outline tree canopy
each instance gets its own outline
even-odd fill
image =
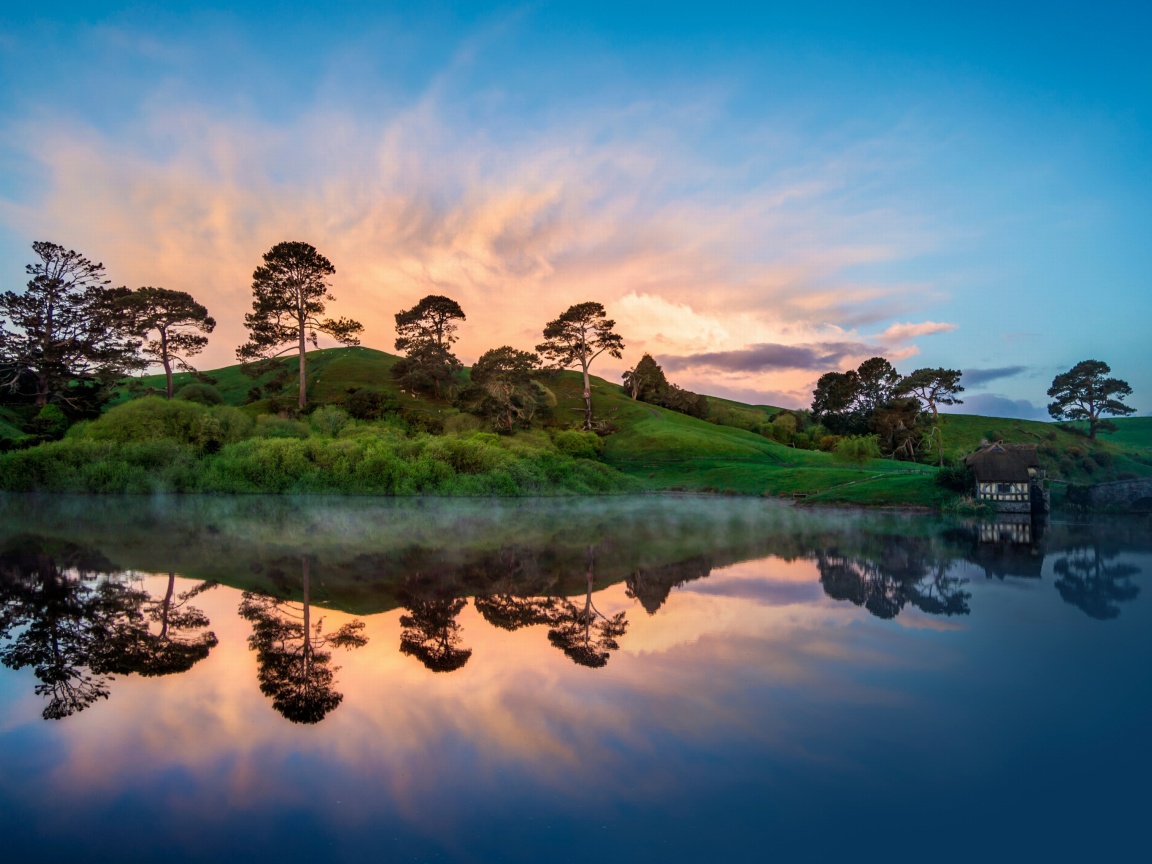
[[[557,318],[547,324],[543,332],[545,341],[536,347],[537,352],[556,369],[580,367],[583,377],[583,393],[585,404],[585,431],[591,431],[593,415],[589,373],[589,366],[599,355],[606,352],[617,359],[621,358],[625,346],[622,337],[614,331],[615,321],[608,319],[603,305],[596,302],[586,302],[571,306]]]
[[[1116,427],[1111,422],[1101,419],[1102,415],[1125,416],[1135,413],[1135,409],[1123,403],[1123,399],[1132,394],[1132,389],[1126,381],[1108,376],[1111,370],[1106,362],[1095,360],[1086,360],[1078,363],[1067,372],[1057,375],[1047,393],[1054,401],[1048,405],[1048,412],[1055,419],[1087,422],[1089,427],[1089,438],[1094,439],[1098,431],[1114,431]]]
[[[417,390],[434,390],[439,393],[445,384],[462,368],[462,364],[452,352],[451,347],[456,341],[457,322],[466,320],[465,314],[456,301],[443,295],[427,295],[412,308],[395,314],[397,337],[394,347],[407,356],[395,365],[393,372],[402,384]]]
[[[25,268],[30,278],[24,293],[4,292],[0,297],[0,368],[4,369],[0,387],[13,391],[29,382],[32,400],[40,407],[57,400],[77,416],[97,415],[113,384],[128,371],[144,367],[137,353],[140,344],[132,331],[132,323],[119,301],[128,293],[126,288],[109,288],[103,263],[94,262],[77,252],[51,242],[38,241],[31,244],[37,260]]]
[[[237,349],[237,358],[248,365],[250,373],[259,376],[271,370],[271,360],[293,350],[299,354],[299,406],[303,408],[307,405],[306,358],[307,341],[318,348],[318,334],[324,333],[344,345],[358,345],[363,326],[350,318],[322,318],[327,301],[335,301],[328,280],[336,272],[332,263],[307,242],[280,242],[263,255],[264,263],[253,272],[253,312],[245,314],[245,326],[249,332],[249,340]]]
[[[533,379],[539,372],[539,356],[503,345],[502,347],[486,351],[471,368],[471,387],[462,397],[463,401],[471,405],[476,412],[491,418],[498,431],[510,432],[517,426],[527,426],[541,406],[542,390]]]
[[[943,436],[939,426],[939,405],[963,404],[957,395],[965,389],[960,383],[962,371],[942,368],[922,368],[915,371],[900,381],[896,388],[896,396],[913,396],[923,401],[932,413],[935,426],[934,432],[937,442],[939,465],[943,467]]]
[[[147,286],[130,293],[122,301],[134,320],[137,332],[141,337],[156,336],[143,344],[142,353],[145,358],[162,366],[165,372],[167,398],[173,398],[172,365],[186,371],[196,372],[186,359],[201,352],[208,343],[207,335],[213,332],[217,323],[208,313],[206,308],[186,292]]]

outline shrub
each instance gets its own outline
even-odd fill
[[[975,479],[972,469],[962,461],[950,461],[938,470],[934,478],[935,485],[951,491],[963,494],[973,492],[975,488]]]
[[[309,420],[311,428],[323,435],[335,438],[349,422],[349,414],[343,409],[334,405],[327,405],[315,409],[310,416]]]
[[[575,458],[595,459],[599,457],[603,445],[599,437],[593,433],[574,430],[565,430],[557,433],[553,440],[555,445],[560,452]]]
[[[265,438],[295,438],[300,439],[307,438],[309,434],[308,425],[300,421],[274,415],[260,415],[256,421],[256,434]]]
[[[820,450],[826,452],[833,452],[843,439],[843,437],[838,435],[828,434],[820,437],[818,444]]]
[[[390,394],[386,394],[371,388],[358,388],[350,391],[344,402],[344,408],[352,418],[359,420],[378,420],[388,414],[396,413],[399,409],[399,402]]]
[[[876,435],[868,435],[866,436],[851,436],[843,439],[833,452],[833,459],[838,462],[856,464],[862,471],[862,466],[865,461],[881,456]]]
[[[62,437],[68,426],[68,421],[63,411],[57,404],[47,404],[41,408],[32,423],[33,430],[36,434],[49,439],[56,439]]]
[[[215,387],[202,383],[189,383],[180,388],[175,394],[176,399],[187,401],[203,405],[218,405],[223,404],[223,396]]]

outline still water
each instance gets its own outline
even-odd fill
[[[0,497],[0,856],[4,861],[540,861],[989,860],[1145,860],[1152,765],[1152,531],[1148,520],[1041,526],[947,521],[922,516],[811,511],[750,499],[662,498],[523,502],[284,499]]]

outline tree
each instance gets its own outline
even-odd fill
[[[140,342],[133,338],[130,320],[119,302],[128,292],[125,288],[108,288],[103,264],[93,262],[79,253],[50,242],[37,241],[31,245],[38,261],[25,267],[30,279],[23,293],[6,292],[0,296],[0,367],[5,371],[0,387],[15,389],[25,378],[33,382],[33,401],[41,407],[57,399],[78,415],[96,414],[113,384],[128,370],[142,368],[137,352]]]
[[[214,331],[216,321],[207,314],[207,309],[186,292],[154,287],[141,287],[124,298],[123,303],[135,320],[137,331],[143,338],[155,332],[156,338],[143,343],[142,353],[144,357],[162,366],[165,373],[167,398],[173,398],[172,365],[191,373],[196,371],[186,359],[201,352],[208,342],[207,335]]]
[[[876,434],[883,453],[898,459],[913,460],[923,438],[922,406],[916,397],[896,397],[878,406],[873,412],[868,427]]]
[[[1055,419],[1089,422],[1089,439],[1095,439],[1097,431],[1115,431],[1115,425],[1106,420],[1101,420],[1101,415],[1124,416],[1134,413],[1136,409],[1124,404],[1122,400],[1133,391],[1126,381],[1106,376],[1112,371],[1107,363],[1096,360],[1084,360],[1067,372],[1056,376],[1047,394],[1055,400],[1048,406],[1049,414]]]
[[[546,341],[537,346],[536,350],[556,368],[563,369],[579,366],[583,376],[583,395],[585,403],[585,431],[591,431],[593,414],[589,374],[589,367],[596,357],[605,352],[620,360],[624,346],[622,337],[614,332],[615,322],[607,318],[603,305],[595,302],[586,302],[571,306],[556,319],[548,323],[543,332]]]
[[[860,388],[859,376],[853,369],[846,372],[827,372],[819,378],[813,394],[811,409],[813,418],[834,433],[842,435],[863,431],[866,425],[861,422],[857,412],[857,399]]]
[[[496,428],[510,433],[516,425],[528,426],[540,405],[540,393],[532,378],[538,373],[540,358],[535,354],[503,346],[484,353],[471,368],[471,390],[464,395],[464,401],[473,403],[477,412],[493,418]]]
[[[838,443],[833,453],[833,459],[838,462],[842,462],[857,465],[858,469],[862,471],[863,463],[872,458],[878,458],[880,454],[876,435],[847,437]]]
[[[622,376],[625,387],[634,400],[656,402],[662,397],[669,385],[663,371],[650,354],[645,353],[634,369],[626,371]]]
[[[873,357],[861,363],[857,369],[858,389],[856,397],[857,410],[864,418],[870,418],[875,410],[892,399],[900,379],[899,374],[888,360],[882,357]]]
[[[923,368],[914,371],[897,385],[896,392],[897,396],[911,395],[915,396],[924,402],[932,413],[934,428],[933,433],[937,438],[939,465],[943,467],[943,436],[939,426],[939,415],[938,406],[962,404],[962,400],[955,397],[966,388],[960,385],[962,371],[942,368]]]
[[[358,345],[363,326],[348,318],[320,318],[326,309],[325,302],[336,300],[326,279],[335,273],[334,266],[310,244],[302,242],[281,242],[263,255],[264,264],[253,272],[253,312],[245,315],[245,326],[249,331],[249,341],[237,349],[237,357],[248,366],[248,372],[256,377],[272,370],[274,359],[296,349],[299,359],[299,407],[306,407],[306,341],[318,347],[318,333],[324,333],[344,345]]]
[[[450,349],[456,341],[457,322],[466,320],[464,312],[456,301],[441,295],[428,295],[421,299],[416,306],[395,314],[397,337],[394,347],[407,356],[395,365],[392,372],[401,382],[415,389],[434,389],[438,394],[444,382],[449,381],[463,366]]]
[[[328,647],[359,648],[368,643],[362,634],[364,623],[356,619],[329,633],[323,631],[323,617],[312,623],[310,603],[310,560],[305,556],[301,560],[302,584],[302,602],[298,605],[287,600],[253,592],[243,592],[239,615],[254,624],[248,646],[257,652],[258,674],[261,692],[272,699],[274,709],[293,723],[316,724],[341,703],[343,695],[334,690],[334,669],[329,667],[332,652],[323,650]]]

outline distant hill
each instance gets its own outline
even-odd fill
[[[654,489],[702,490],[743,494],[805,495],[821,501],[930,505],[942,495],[933,483],[933,466],[877,459],[860,470],[834,462],[829,454],[786,446],[754,432],[781,409],[708,397],[712,423],[631,399],[619,385],[594,376],[591,381],[596,418],[610,422],[614,432],[605,438],[603,461]],[[1037,444],[1051,477],[1081,483],[1130,476],[1152,476],[1152,417],[1117,420],[1120,432],[1092,443],[1080,433],[1049,423],[955,414],[941,416],[946,451],[957,456],[974,450],[983,439]],[[309,401],[340,403],[353,388],[370,387],[395,396],[407,414],[444,421],[459,413],[448,400],[402,391],[390,373],[397,356],[370,348],[356,347],[309,351]],[[564,427],[578,423],[583,413],[581,378],[576,372],[560,372],[545,382],[557,399],[551,422]],[[249,390],[257,383],[243,374],[237,365],[208,372],[226,402],[253,414],[269,411],[268,400],[249,401]],[[161,375],[140,379],[144,387],[163,387]],[[185,372],[174,377],[177,387],[195,379]],[[296,358],[284,358],[285,367],[294,370]],[[294,382],[284,390],[289,400],[295,392]]]

